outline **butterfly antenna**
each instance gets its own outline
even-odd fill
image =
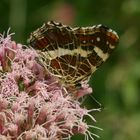
[[[100,109],[101,107],[101,109],[104,108],[102,104],[98,101],[96,100],[98,99],[94,99],[96,98],[92,95],[89,96],[96,102]]]
[[[96,98],[92,96],[94,95],[90,95],[91,98],[95,101],[99,108],[103,109],[105,107],[98,101],[96,100],[98,99],[94,99]],[[85,102],[88,96],[85,96],[81,98],[80,101],[81,105]]]

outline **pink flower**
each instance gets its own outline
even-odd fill
[[[97,128],[94,126],[89,125],[85,122],[84,117],[86,116],[90,117],[90,118],[93,123],[96,122],[93,116],[90,115],[90,112],[95,111],[100,111],[100,109],[90,110],[80,107],[80,103],[77,99],[85,95],[89,94],[93,91],[86,82],[82,83],[82,87],[75,93],[76,99],[73,98],[72,93],[70,95],[68,90],[63,86],[62,86],[56,78],[50,74],[46,73],[45,69],[35,61],[38,55],[34,49],[28,48],[24,49],[23,44],[17,44],[13,41],[11,41],[11,35],[7,35],[6,39],[2,34],[0,37],[0,94],[0,139],[3,140],[7,139],[10,140],[30,140],[34,139],[41,140],[53,140],[68,139],[72,136],[76,134],[81,134],[85,135],[85,139],[88,140],[90,136],[92,140],[94,136],[98,137],[98,136],[90,132],[88,128]]]

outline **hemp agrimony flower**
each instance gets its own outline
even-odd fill
[[[86,108],[82,108],[79,101],[73,97],[71,93],[69,95],[69,90],[64,87],[56,78],[45,70],[36,60],[38,56],[36,51],[21,44],[17,44],[17,43],[11,40],[11,35],[8,33],[6,37],[3,35],[0,36],[0,139],[3,140],[53,140],[70,139],[73,135],[77,134],[81,134],[85,135],[85,140],[93,139],[94,136],[98,137],[97,135],[90,132],[88,128],[97,128],[94,126],[88,125],[84,119],[85,116],[89,116],[92,122],[96,122],[93,116],[90,115],[90,112],[95,111],[100,111],[100,109],[96,109],[88,110]],[[81,88],[77,90],[76,94],[77,98],[81,97],[92,92],[92,91],[88,84],[83,83]]]

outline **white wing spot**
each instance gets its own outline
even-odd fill
[[[107,31],[112,33],[114,31],[111,29],[107,29],[109,30]]]
[[[109,45],[109,42],[107,40],[106,45]]]
[[[86,44],[86,40],[83,40],[82,43],[85,44]]]
[[[96,37],[98,38],[96,39],[98,42],[101,41],[100,37]]]
[[[92,38],[91,43],[94,43],[94,40]]]

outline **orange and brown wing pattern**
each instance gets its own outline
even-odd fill
[[[74,28],[51,21],[43,25],[43,26],[32,33],[29,39],[29,42],[30,46],[37,50],[40,55],[40,63],[44,65],[50,73],[51,73],[56,76],[60,79],[66,84],[75,85],[80,82],[80,81],[85,80],[107,59],[111,53],[116,47],[118,43],[119,39],[119,38],[115,31],[112,30],[106,27],[107,26],[100,25],[89,27],[82,27]]]

